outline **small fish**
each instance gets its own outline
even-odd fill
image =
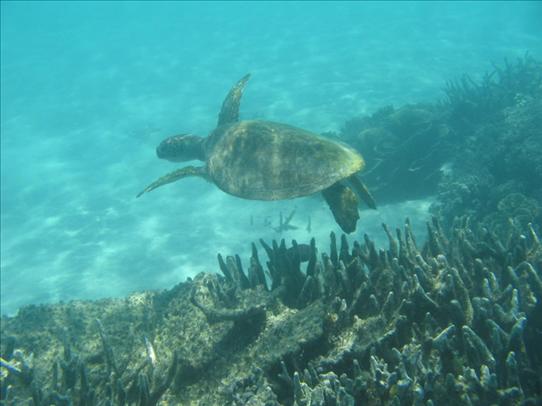
[[[147,358],[150,362],[153,367],[155,367],[157,362],[157,358],[153,347],[151,342],[148,340],[146,336],[144,337],[145,347],[146,345]]]

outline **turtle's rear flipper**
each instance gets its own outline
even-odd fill
[[[347,178],[352,187],[355,191],[371,209],[376,209],[376,203],[373,197],[363,182],[355,174]]]
[[[357,196],[350,187],[348,187],[339,182],[338,182],[323,190],[322,193],[331,210],[336,221],[344,232],[351,233],[355,231],[358,219],[359,219],[358,204],[359,202]]]
[[[205,167],[187,166],[169,173],[161,177],[149,185],[135,197],[138,198],[143,194],[151,191],[159,187],[176,181],[189,176],[198,176],[203,177],[207,180],[207,172]]]

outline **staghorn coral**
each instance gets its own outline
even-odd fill
[[[503,65],[495,65],[493,70],[483,75],[482,79],[477,81],[468,75],[464,75],[460,78],[448,82],[445,87],[446,98],[443,105],[451,111],[451,120],[456,128],[466,129],[482,121],[488,121],[502,118],[503,110],[516,103],[518,95],[524,95],[530,97],[537,97],[542,90],[542,67],[541,63],[526,53],[525,55],[514,62],[509,62],[506,58]]]
[[[367,235],[361,242],[350,243],[343,235],[339,242],[332,233],[329,254],[318,254],[314,244],[262,243],[268,259],[264,269],[255,244],[246,274],[239,256],[219,257],[219,265],[224,275],[202,274],[165,292],[151,292],[122,300],[25,307],[15,318],[2,318],[2,361],[16,367],[15,352],[35,354],[25,381],[12,372],[1,380],[3,404],[173,404],[288,405],[378,405],[533,404],[542,400],[542,358],[537,347],[542,337],[542,248],[533,226],[502,241],[490,232],[478,233],[459,221],[452,235],[445,235],[436,219],[428,224],[428,241],[419,248],[408,221],[403,231],[383,227],[389,241],[388,249],[377,248]]]

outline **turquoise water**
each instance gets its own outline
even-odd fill
[[[399,105],[441,99],[444,82],[466,72],[481,76],[494,63],[524,55],[526,51],[539,59],[542,55],[542,30],[538,25],[542,9],[536,2],[425,3],[227,2],[208,3],[84,2],[2,2],[1,7],[1,314],[11,314],[24,304],[124,295],[135,290],[167,288],[201,271],[217,271],[216,253],[239,254],[246,260],[252,240],[291,237],[304,242],[314,235],[325,250],[330,230],[339,232],[324,202],[316,197],[279,202],[255,202],[231,197],[199,179],[186,179],[135,200],[135,195],[149,182],[177,166],[155,158],[155,146],[168,135],[185,132],[205,135],[214,128],[222,100],[230,87],[247,72],[253,73],[241,105],[241,117],[277,120],[318,132],[338,131],[346,120],[389,104]],[[378,212],[363,212],[354,240],[366,232],[379,239],[381,222],[399,226],[407,215],[422,230],[431,199],[381,207]],[[270,220],[275,226],[281,212],[285,215],[295,209],[298,229],[279,235],[265,224]],[[310,215],[313,232],[305,230]]]

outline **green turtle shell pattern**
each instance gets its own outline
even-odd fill
[[[348,146],[338,142],[329,140],[318,135],[286,124],[260,120],[247,120],[220,126],[213,131],[207,141],[206,149],[208,174],[220,189],[229,194],[247,199],[260,200],[277,200],[293,198],[308,195],[325,189],[337,182],[363,169],[364,161],[360,154]]]

